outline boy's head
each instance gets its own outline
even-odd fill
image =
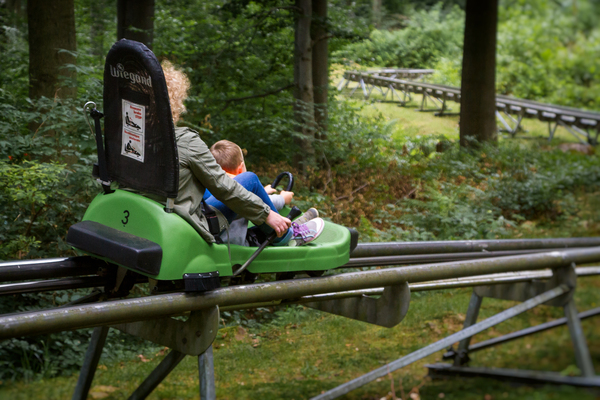
[[[210,150],[216,161],[221,166],[223,170],[231,174],[236,175],[246,171],[244,160],[244,155],[242,149],[236,144],[227,140],[221,140],[212,145]]]

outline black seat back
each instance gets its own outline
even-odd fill
[[[110,178],[130,188],[171,198],[177,198],[179,174],[178,157],[173,123],[167,88],[163,72],[159,62],[151,50],[141,43],[134,41],[123,39],[114,44],[107,55],[104,74],[104,99],[106,164]]]

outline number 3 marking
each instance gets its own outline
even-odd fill
[[[124,211],[125,217],[125,219],[120,222],[124,223],[122,224],[125,225],[129,222],[128,221],[130,214],[128,210],[126,210]]]

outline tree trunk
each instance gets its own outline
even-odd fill
[[[117,5],[117,14],[118,18],[117,25],[117,40],[124,38],[137,41],[143,43],[151,49],[152,47],[154,23],[155,0],[118,0]]]
[[[467,0],[462,73],[461,95],[460,132],[460,146],[465,147],[472,147],[483,142],[493,142],[497,141],[495,85],[496,43],[498,0]]]
[[[372,23],[375,28],[379,28],[381,23],[382,11],[382,0],[372,0]]]
[[[312,7],[311,0],[296,0],[296,6],[299,10],[297,15],[295,31],[295,55],[294,60],[295,96],[294,113],[296,122],[298,123],[296,142],[301,150],[294,157],[294,163],[303,173],[307,173],[307,167],[313,165],[315,161],[315,154],[313,145],[314,139],[315,124],[314,117],[314,102],[312,68],[312,51],[310,31],[312,12]]]
[[[75,19],[74,14],[74,0],[29,0],[27,7],[29,38],[29,96],[33,99],[43,96],[52,98],[56,95],[61,98],[74,97],[76,93],[76,71],[72,68],[64,68],[65,64],[75,64],[76,59],[72,52],[76,51]]]
[[[320,0],[312,0],[312,4],[313,18],[311,23],[312,49],[312,70],[313,86],[315,109],[315,118],[316,126],[319,132],[318,138],[322,140],[326,138],[328,111],[327,105],[328,101],[328,66],[327,13],[327,2]]]
[[[9,26],[15,28],[20,28],[26,19],[24,3],[22,0],[7,0],[3,2],[0,1],[0,22],[4,25]],[[1,11],[1,10],[5,9],[5,11]]]
[[[90,33],[90,53],[95,56],[102,58],[105,56],[104,45],[104,33],[106,29],[105,11],[106,7],[106,0],[90,0],[89,7],[91,20]]]

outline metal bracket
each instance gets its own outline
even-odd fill
[[[522,302],[547,291],[561,284],[567,285],[571,290],[567,293],[544,304],[552,306],[562,307],[570,301],[573,295],[577,276],[573,265],[570,266],[553,270],[553,276],[548,280],[543,281],[534,279],[528,282],[524,282],[483,286],[478,286],[474,288],[474,293],[480,297],[485,297],[516,301]]]
[[[410,300],[410,290],[407,282],[402,284],[385,287],[381,297],[377,299],[364,295],[357,297],[312,302],[304,304],[305,306],[333,314],[389,328],[393,327],[400,323],[408,312]]]
[[[183,354],[197,356],[205,352],[211,345],[217,335],[219,320],[219,308],[216,306],[211,308],[198,311],[192,311],[187,321],[181,321],[169,317],[153,320],[120,324],[111,326],[114,328],[130,334],[170,348]]]

